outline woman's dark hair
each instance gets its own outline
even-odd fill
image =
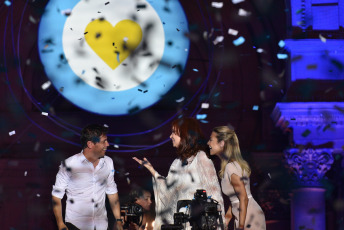
[[[206,151],[206,142],[204,138],[204,136],[200,128],[199,124],[197,120],[193,118],[180,118],[178,119],[173,121],[172,124],[172,130],[181,137],[180,143],[177,149],[177,155],[182,159],[180,160],[185,160],[190,157],[197,154],[200,150],[205,151]]]
[[[144,189],[140,187],[135,187],[130,191],[129,196],[129,198],[130,202],[134,203],[138,199],[144,196],[144,192],[149,192],[149,191]]]
[[[100,141],[100,137],[103,135],[106,135],[108,131],[108,128],[104,126],[97,124],[91,124],[82,129],[80,138],[82,147],[84,150],[87,146],[87,142],[89,141],[93,141],[91,142],[96,143]]]

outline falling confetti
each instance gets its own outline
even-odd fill
[[[252,110],[257,111],[259,110],[259,106],[258,105],[254,105],[252,108]]]
[[[48,81],[44,83],[43,83],[41,87],[44,91],[45,90],[47,89],[51,86],[51,82],[49,81]]]
[[[179,103],[185,100],[185,98],[183,97],[181,98],[176,100],[177,103]]]
[[[197,114],[196,117],[197,120],[202,120],[207,118],[207,114]]]
[[[278,44],[279,46],[279,47],[283,48],[285,46],[285,42],[282,40],[280,40]]]
[[[10,6],[11,5],[11,1],[7,0],[5,0],[4,3],[6,6]]]
[[[48,116],[48,113],[46,112],[42,112],[42,115],[47,116]]]
[[[217,36],[213,42],[214,46],[215,45],[223,41],[224,39],[224,37],[222,36]]]
[[[16,133],[14,129],[13,131],[9,132],[9,136],[15,135]]]
[[[324,43],[326,43],[326,38],[320,34],[319,35],[320,40]]]
[[[236,46],[238,46],[244,43],[245,42],[245,38],[241,36],[239,38],[233,41],[233,44]]]
[[[24,174],[24,176],[27,176],[27,171],[25,171]]]
[[[257,51],[259,53],[263,53],[265,51],[261,48],[258,48]]]
[[[118,148],[120,147],[116,144],[115,143],[114,148]]]
[[[223,6],[223,2],[212,2],[211,5],[212,7],[217,8],[222,8]]]
[[[286,54],[279,54],[281,53],[277,54],[277,58],[280,59],[287,59],[288,57],[288,55]]]
[[[238,12],[238,15],[241,16],[249,16],[251,13],[245,10],[240,8]]]
[[[236,36],[237,34],[238,36],[238,31],[230,28],[228,30],[228,34]]]
[[[234,4],[237,4],[245,1],[243,0],[232,0],[233,5]]]
[[[202,109],[208,109],[209,107],[209,103],[202,103],[201,106]]]

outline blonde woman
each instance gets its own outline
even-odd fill
[[[252,229],[256,230],[266,229],[265,218],[264,214],[261,208],[251,195],[249,178],[251,170],[247,162],[242,157],[239,146],[239,142],[235,132],[226,126],[221,126],[213,128],[208,145],[210,149],[210,154],[218,156],[221,161],[221,170],[218,172],[221,179],[222,192],[229,197],[231,204],[225,216],[225,223],[227,226],[233,214],[235,218],[235,229]]]

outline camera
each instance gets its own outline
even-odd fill
[[[221,212],[221,207],[217,201],[211,198],[208,198],[205,190],[199,189],[195,192],[193,200],[179,200],[177,204],[177,211],[174,215],[174,224],[166,224],[161,226],[161,230],[184,229],[187,222],[193,230],[214,230],[219,228],[224,230],[224,227]],[[183,210],[185,212],[180,212]]]
[[[143,218],[143,209],[141,205],[134,203],[129,203],[120,206],[121,214],[124,218],[124,223],[123,228],[128,230],[130,223],[138,224],[136,225],[141,226]]]

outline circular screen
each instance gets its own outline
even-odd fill
[[[188,24],[183,9],[178,1],[169,1],[153,0],[149,1],[141,0],[111,0],[107,1],[91,0],[76,1],[52,0],[47,4],[45,12],[41,19],[38,42],[40,57],[48,77],[57,90],[67,99],[77,106],[91,112],[106,115],[124,115],[130,112],[133,104],[139,110],[149,107],[158,101],[179,80],[186,63],[189,47],[189,40],[184,36],[188,31]],[[174,46],[166,45],[166,41],[174,41]]]

